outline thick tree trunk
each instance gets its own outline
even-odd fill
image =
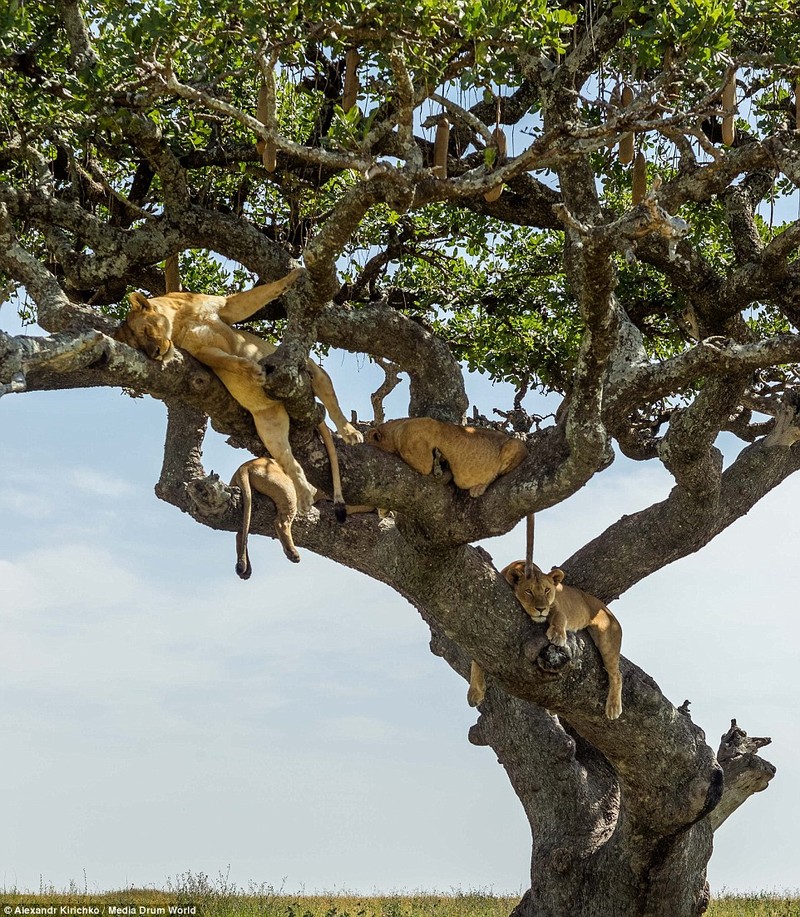
[[[511,917],[695,917],[705,911],[708,899],[705,869],[712,850],[712,832],[706,818],[669,836],[644,829],[627,810],[625,796],[611,767],[598,752],[545,711],[496,693],[469,736],[475,744],[491,743],[505,769],[530,822],[532,837],[531,885]],[[672,805],[683,791],[676,785]]]
[[[709,788],[708,811],[692,823],[668,835],[645,829],[628,810],[627,795],[614,771],[600,753],[547,711],[496,690],[490,690],[468,738],[474,745],[490,745],[497,754],[528,817],[532,835],[531,887],[512,913],[512,917],[695,917],[705,912],[709,898],[705,869],[712,851],[713,831],[752,794],[766,788],[776,769],[755,753],[771,740],[750,737],[733,722],[716,753],[725,777]],[[671,789],[665,808],[680,807],[686,789],[678,782]],[[434,652],[443,653],[456,668],[461,667],[452,648],[439,638],[434,641]],[[689,717],[685,705],[675,715]]]

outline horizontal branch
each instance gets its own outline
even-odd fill
[[[76,290],[92,290],[113,282],[116,287],[135,284],[145,270],[177,252],[194,248],[210,250],[242,264],[268,282],[287,274],[295,264],[282,246],[271,240],[247,220],[193,204],[173,210],[174,219],[153,216],[133,229],[123,229],[105,224],[74,202],[58,200],[50,196],[4,188],[0,193],[0,234],[5,224],[8,239],[13,240],[12,219],[30,221],[44,232],[66,229],[78,243],[62,252],[61,266],[66,284]],[[90,325],[95,313],[69,301],[55,276],[31,254],[14,241],[7,241],[5,251],[0,251],[0,266],[24,285],[42,312],[43,327],[55,331],[76,319]],[[48,303],[56,303],[55,311],[67,310],[63,325],[47,316],[54,310]],[[164,290],[149,289],[153,294]]]
[[[206,92],[180,82],[171,70],[155,65],[153,69],[162,81],[164,91],[230,117],[249,129],[262,140],[274,142],[277,150],[309,164],[336,170],[352,169],[365,174],[373,163],[372,158],[357,154],[307,147],[290,140],[273,128],[269,128],[256,118],[236,107]]]
[[[678,242],[689,231],[689,225],[680,218],[672,216],[658,204],[655,191],[651,191],[641,203],[613,222],[590,226],[583,223],[570,213],[569,209],[563,204],[554,205],[554,211],[558,218],[580,238],[582,244],[595,246],[599,249],[608,252],[614,249],[626,250],[633,243],[651,234],[656,234],[666,239],[673,256]]]
[[[69,327],[92,327],[94,316],[91,310],[70,302],[53,274],[17,241],[7,207],[0,202],[0,268],[16,281],[25,286],[26,290],[37,306],[37,320],[42,327],[53,332]]]
[[[666,180],[658,191],[658,202],[668,211],[674,213],[686,202],[705,202],[719,196],[734,182],[741,176],[756,170],[772,166],[775,161],[770,139],[761,143],[752,142],[727,149],[723,155],[713,162],[682,170],[675,176]]]
[[[24,391],[44,391],[103,386],[119,387],[167,401],[177,399],[202,411],[212,417],[216,429],[254,447],[256,454],[262,453],[250,415],[236,403],[214,373],[183,352],[177,351],[171,360],[163,364],[149,359],[142,353],[114,340],[104,332],[92,329],[87,331],[67,331],[48,337],[11,336],[0,331],[0,383],[9,384],[21,374],[25,382]],[[94,315],[95,322],[111,331],[109,319]]]
[[[606,408],[610,415],[621,417],[637,405],[651,403],[684,391],[705,377],[745,373],[773,365],[800,361],[800,334],[785,333],[771,336],[757,342],[741,344],[727,338],[715,337],[707,338],[684,352],[659,363],[639,364],[610,392]]]
[[[468,406],[462,370],[446,342],[416,322],[389,306],[379,303],[357,308],[329,303],[318,318],[318,335],[322,342],[351,351],[389,360],[409,375],[411,385],[410,416],[428,416],[451,422],[461,422]]]
[[[721,284],[717,311],[724,316],[733,316],[754,303],[780,299],[785,291],[788,281],[796,284],[800,278],[799,264],[790,258],[800,247],[800,222],[795,222],[782,231],[751,260],[739,265]]]

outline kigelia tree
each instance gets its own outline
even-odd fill
[[[586,635],[573,633],[562,651],[550,646],[476,541],[508,531],[524,517],[568,499],[621,452],[633,460],[662,462],[675,480],[667,499],[623,518],[562,563],[568,582],[609,601],[662,566],[698,550],[800,466],[796,365],[800,358],[800,227],[780,206],[800,184],[800,23],[790,0],[681,0],[508,3],[477,0],[250,2],[207,0],[60,0],[7,3],[0,35],[0,264],[6,291],[47,334],[0,336],[0,383],[5,394],[103,385],[151,395],[165,403],[169,418],[158,496],[207,526],[236,529],[240,494],[206,476],[198,458],[206,422],[261,455],[252,421],[211,372],[182,352],[164,366],[111,338],[132,288],[158,296],[177,265],[184,289],[220,293],[306,269],[298,283],[248,327],[280,341],[265,387],[291,414],[294,450],[312,482],[325,488],[330,470],[313,428],[319,418],[303,366],[308,353],[333,346],[366,355],[386,369],[387,383],[373,400],[380,418],[383,395],[401,373],[410,379],[409,414],[462,423],[466,413],[465,366],[514,384],[519,397],[491,422],[525,439],[528,459],[477,499],[366,445],[338,445],[346,499],[392,510],[392,517],[360,516],[339,527],[325,505],[294,523],[298,544],[387,583],[413,604],[432,629],[432,649],[466,678],[472,658],[485,669],[490,685],[469,738],[494,749],[530,821],[533,837],[531,886],[516,915],[694,915],[704,911],[713,831],[775,772],[735,723],[716,755],[684,708],[676,710],[647,674],[623,658],[623,715],[613,723],[604,717],[606,674]],[[536,387],[561,399],[556,413],[545,420],[527,414],[522,398]],[[716,441],[723,430],[742,444],[725,469]],[[260,501],[254,531],[272,535],[273,505]]]

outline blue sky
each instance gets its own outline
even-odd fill
[[[484,889],[515,893],[528,885],[530,846],[527,822],[491,750],[471,746],[465,736],[476,715],[465,702],[466,684],[428,650],[428,631],[412,607],[386,587],[301,549],[302,564],[290,565],[272,539],[252,539],[253,578],[245,583],[234,576],[234,535],[207,530],[154,497],[165,427],[165,408],[151,399],[131,399],[115,389],[11,395],[0,400],[0,628],[0,729],[4,738],[0,881],[6,889],[66,888],[72,880],[93,890],[163,884],[186,870],[269,884],[287,889],[361,891]],[[700,553],[663,569],[612,605],[624,628],[623,652],[652,675],[676,706],[686,699],[714,749],[734,716],[749,734],[773,736],[764,754],[779,770],[770,788],[753,798],[719,830],[709,872],[713,889],[799,889],[796,832],[800,811],[800,736],[796,542],[799,481],[789,480]],[[558,563],[620,516],[665,497],[671,481],[662,469],[619,460],[571,500],[537,517],[537,556],[543,565]],[[375,368],[335,352],[326,361],[344,408],[370,419],[369,395],[381,377]],[[205,449],[204,466],[227,479],[245,457],[211,432]],[[511,392],[471,377],[470,396],[484,413],[511,406]],[[525,533],[521,529],[483,544],[500,566],[522,555]],[[407,394],[398,390],[387,404],[389,416],[405,415]],[[12,308],[0,310],[0,328],[19,331]]]

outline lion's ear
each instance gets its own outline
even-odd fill
[[[114,331],[111,336],[111,338],[121,343],[130,344],[130,332],[126,321],[123,321]]]
[[[150,308],[149,300],[140,292],[134,291],[128,295],[131,311],[144,311]]]
[[[379,428],[372,428],[367,431],[365,439],[366,443],[377,443],[381,442],[383,438],[383,434]]]
[[[562,584],[565,577],[563,570],[554,567],[551,571],[549,575],[553,581],[556,587],[557,591],[564,589]]]
[[[515,561],[508,565],[501,571],[501,575],[505,578],[507,582],[513,586],[516,586],[525,576],[525,561]]]

